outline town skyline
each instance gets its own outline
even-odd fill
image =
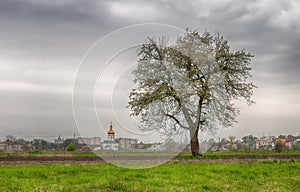
[[[31,140],[27,140],[23,138],[16,138],[11,135],[7,135],[4,139],[0,139],[0,152],[32,152],[36,151],[45,152],[47,151],[52,152],[58,152],[69,151],[69,146],[74,145],[71,151],[92,151],[97,153],[101,151],[106,152],[118,151],[123,152],[132,149],[137,150],[134,152],[140,152],[145,150],[155,152],[155,151],[176,150],[178,153],[186,149],[190,146],[189,143],[182,143],[170,140],[160,141],[144,142],[135,138],[129,138],[123,137],[115,138],[111,131],[108,131],[106,139],[99,137],[76,137],[74,133],[73,138],[64,138],[59,135],[54,141],[50,141],[39,138],[35,138]],[[263,136],[257,137],[254,135],[246,135],[239,139],[232,135],[224,138],[210,138],[201,142],[200,145],[200,150],[204,153],[207,151],[246,151],[248,150],[253,151],[257,150],[282,152],[282,150],[300,150],[300,134],[296,135]],[[283,144],[279,150],[278,143]]]
[[[72,139],[75,135],[76,140],[78,138],[96,138],[107,139],[107,135],[85,135],[87,136],[76,135],[76,133],[64,135],[59,133],[57,135],[47,136],[41,136],[33,137],[35,136],[29,137],[23,137],[12,135],[13,134],[0,135],[0,141],[3,140],[1,141],[5,140],[6,136],[12,136],[16,138],[17,139],[33,140],[36,139],[43,139],[50,142],[54,142],[56,140],[60,137],[62,139]],[[243,137],[251,135],[258,138],[273,136],[272,137],[288,136],[292,136],[296,137],[300,136],[300,130],[298,134],[285,133],[287,134],[264,134],[260,135],[250,134],[243,135],[239,137],[236,136],[237,135],[232,134],[220,136],[213,138],[208,138],[209,141],[209,139],[213,139],[216,141],[220,139],[228,139],[230,136],[234,136],[235,138],[235,140],[242,140]],[[116,139],[123,138],[137,139],[139,142],[143,142],[145,141],[138,139],[140,138],[133,138],[127,137],[123,135],[119,136],[116,135]],[[150,141],[150,143],[153,142],[162,142],[160,141]]]

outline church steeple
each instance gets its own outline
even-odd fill
[[[112,123],[111,121],[110,127],[108,131],[107,136],[109,140],[114,140],[115,136],[115,133],[113,129]]]

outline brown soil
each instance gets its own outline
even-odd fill
[[[0,165],[10,165],[29,164],[75,164],[94,163],[106,163],[104,160],[99,157],[95,156],[71,157],[73,156],[0,156]]]
[[[102,158],[97,156],[41,156],[0,156],[0,165],[11,165],[32,164],[91,164],[101,164],[109,162],[114,162],[115,160],[127,162],[141,162],[141,161],[145,162],[149,161],[150,163],[155,161],[168,162],[187,162],[191,163],[206,162],[218,162],[225,163],[244,162],[267,161],[272,161],[276,160],[280,161],[295,160],[300,160],[300,154],[295,155],[244,155],[221,155],[216,157],[219,159],[210,159],[204,155],[203,159],[196,160],[184,159],[182,157],[178,157],[171,159],[171,157],[132,157],[128,156],[120,157],[106,157]]]

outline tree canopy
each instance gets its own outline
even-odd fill
[[[251,76],[249,67],[252,55],[243,50],[235,51],[231,51],[227,41],[218,32],[214,35],[208,32],[201,34],[197,31],[191,31],[187,30],[185,34],[177,38],[175,44],[169,46],[167,37],[155,38],[148,38],[138,51],[139,60],[136,68],[133,72],[134,80],[136,86],[131,92],[129,96],[129,107],[132,112],[131,115],[140,117],[141,121],[141,129],[147,131],[152,130],[156,130],[168,135],[172,135],[180,130],[186,130],[190,133],[191,145],[191,150],[193,155],[199,155],[199,146],[198,135],[199,131],[214,131],[217,125],[230,126],[234,123],[239,111],[234,102],[237,99],[244,98],[249,105],[253,103],[251,99],[255,85],[247,80]]]

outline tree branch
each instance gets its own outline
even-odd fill
[[[189,130],[189,128],[181,124],[179,120],[174,116],[169,114],[164,114],[167,116],[176,121],[176,123],[180,125],[180,127],[185,128],[183,129]]]

